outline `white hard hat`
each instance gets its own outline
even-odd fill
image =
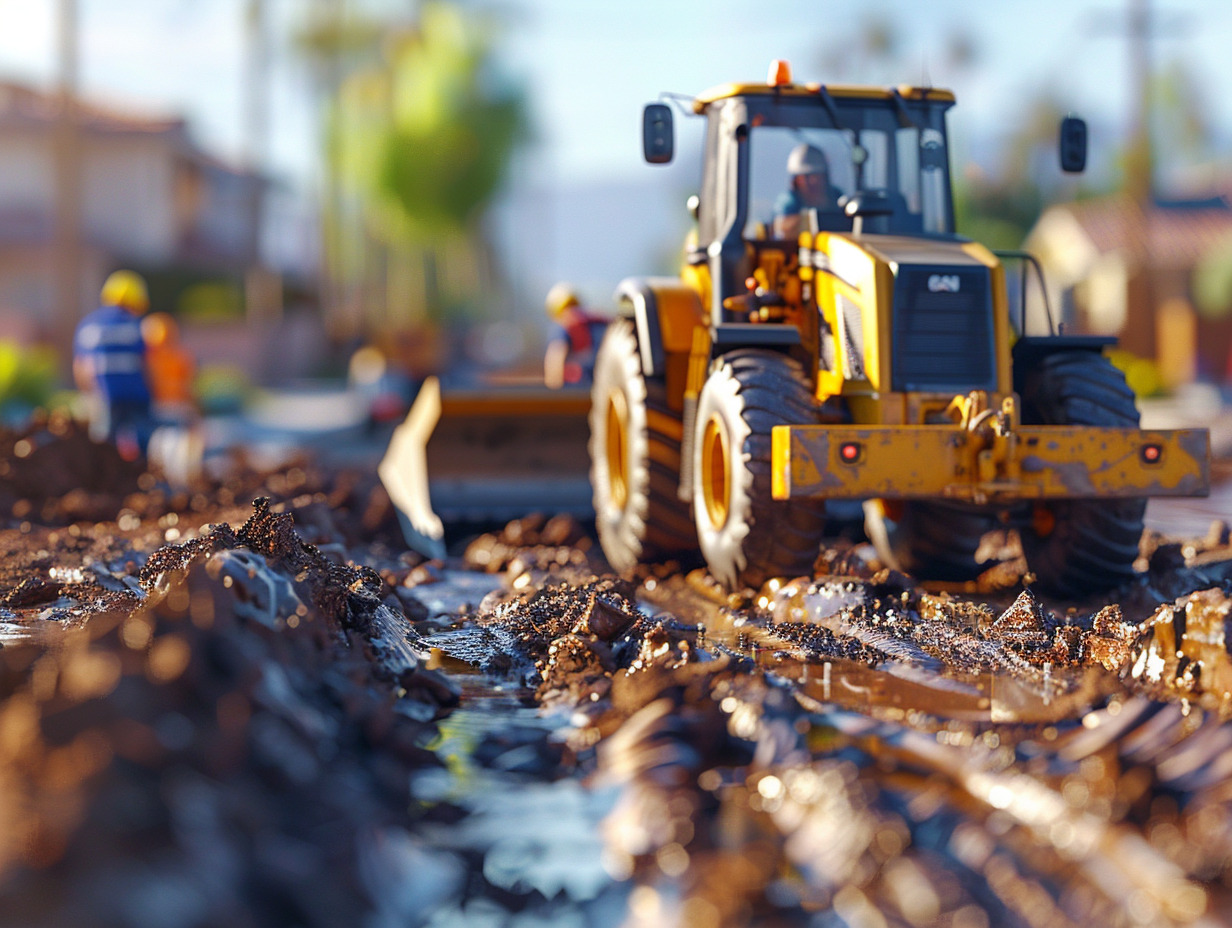
[[[814,146],[803,143],[793,148],[787,162],[788,173],[792,176],[828,172],[828,161],[824,153]]]

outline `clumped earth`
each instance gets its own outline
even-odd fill
[[[0,925],[621,925],[918,926],[1232,924],[1232,663],[1226,637],[1232,610],[1232,548],[1222,524],[1200,539],[1144,538],[1138,579],[1112,596],[1080,603],[1041,600],[1011,559],[969,589],[939,588],[884,568],[867,547],[840,541],[820,552],[814,575],[728,596],[700,572],[665,564],[628,578],[612,575],[585,529],[569,519],[530,517],[478,538],[444,564],[405,553],[391,506],[372,473],[327,473],[303,459],[263,473],[238,457],[195,487],[178,489],[57,418],[0,437]]]

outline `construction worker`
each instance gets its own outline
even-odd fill
[[[134,272],[122,270],[109,275],[102,289],[99,308],[80,321],[74,336],[73,372],[76,385],[88,398],[90,406],[90,434],[96,440],[113,440],[127,459],[134,459],[143,451],[151,429],[151,396],[147,379],[146,350],[140,319],[150,306],[145,281]]]
[[[155,418],[164,423],[186,423],[195,416],[196,408],[192,385],[195,372],[195,359],[179,340],[179,329],[175,319],[163,311],[147,314],[141,321],[141,329],[146,347],[147,377]]]
[[[588,383],[591,377],[597,349],[608,321],[585,311],[573,287],[563,282],[552,287],[547,296],[545,306],[548,316],[555,322],[555,328],[549,339],[544,361],[544,378],[546,385],[554,389],[567,384]]]
[[[842,195],[842,191],[830,183],[830,175],[828,159],[822,150],[805,142],[793,148],[788,157],[787,170],[790,180],[790,188],[776,201],[773,228],[774,237],[784,239],[794,239],[801,230],[801,213],[810,209],[834,211],[838,209],[838,200]]]

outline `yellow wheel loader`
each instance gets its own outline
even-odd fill
[[[885,514],[881,548],[885,558],[922,577],[961,581],[978,575],[977,547],[990,528],[1015,527],[1040,590],[1073,597],[1113,588],[1132,576],[1148,496],[1205,496],[1209,486],[1209,439],[1205,430],[1141,431],[1132,392],[1102,352],[1112,339],[1067,333],[1025,296],[1028,277],[1040,271],[1026,254],[997,254],[956,234],[945,121],[954,95],[935,88],[876,88],[794,83],[786,63],[776,62],[766,83],[726,84],[693,98],[690,111],[706,121],[701,191],[690,204],[696,221],[680,278],[629,278],[617,289],[622,315],[610,328],[598,352],[591,400],[591,476],[599,537],[608,560],[617,568],[700,551],[714,576],[729,588],[761,585],[767,578],[810,573],[826,528],[827,507],[843,501]],[[643,134],[647,161],[670,162],[674,145],[672,107],[658,102],[645,107]],[[1086,124],[1069,117],[1060,127],[1061,168],[1081,171],[1086,157]]]

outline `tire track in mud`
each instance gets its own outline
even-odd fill
[[[837,924],[814,914],[825,911],[847,923],[931,925],[1227,924],[1225,882],[1232,874],[1231,772],[1227,649],[1222,638],[1231,565],[1208,554],[1189,576],[1173,567],[1166,585],[1147,574],[1126,608],[1141,613],[1160,585],[1191,589],[1131,623],[1117,604],[1051,609],[1025,591],[1010,602],[924,591],[908,578],[887,573],[786,584],[743,600],[718,595],[703,574],[649,579],[619,603],[633,618],[622,634],[599,641],[578,622],[595,603],[594,582],[529,584],[534,590],[483,611],[436,644],[450,651],[460,640],[524,642],[522,669],[540,704],[571,708],[570,743],[583,759],[593,748],[597,782],[619,785],[620,799],[603,824],[608,872],[631,883],[628,924]]]

